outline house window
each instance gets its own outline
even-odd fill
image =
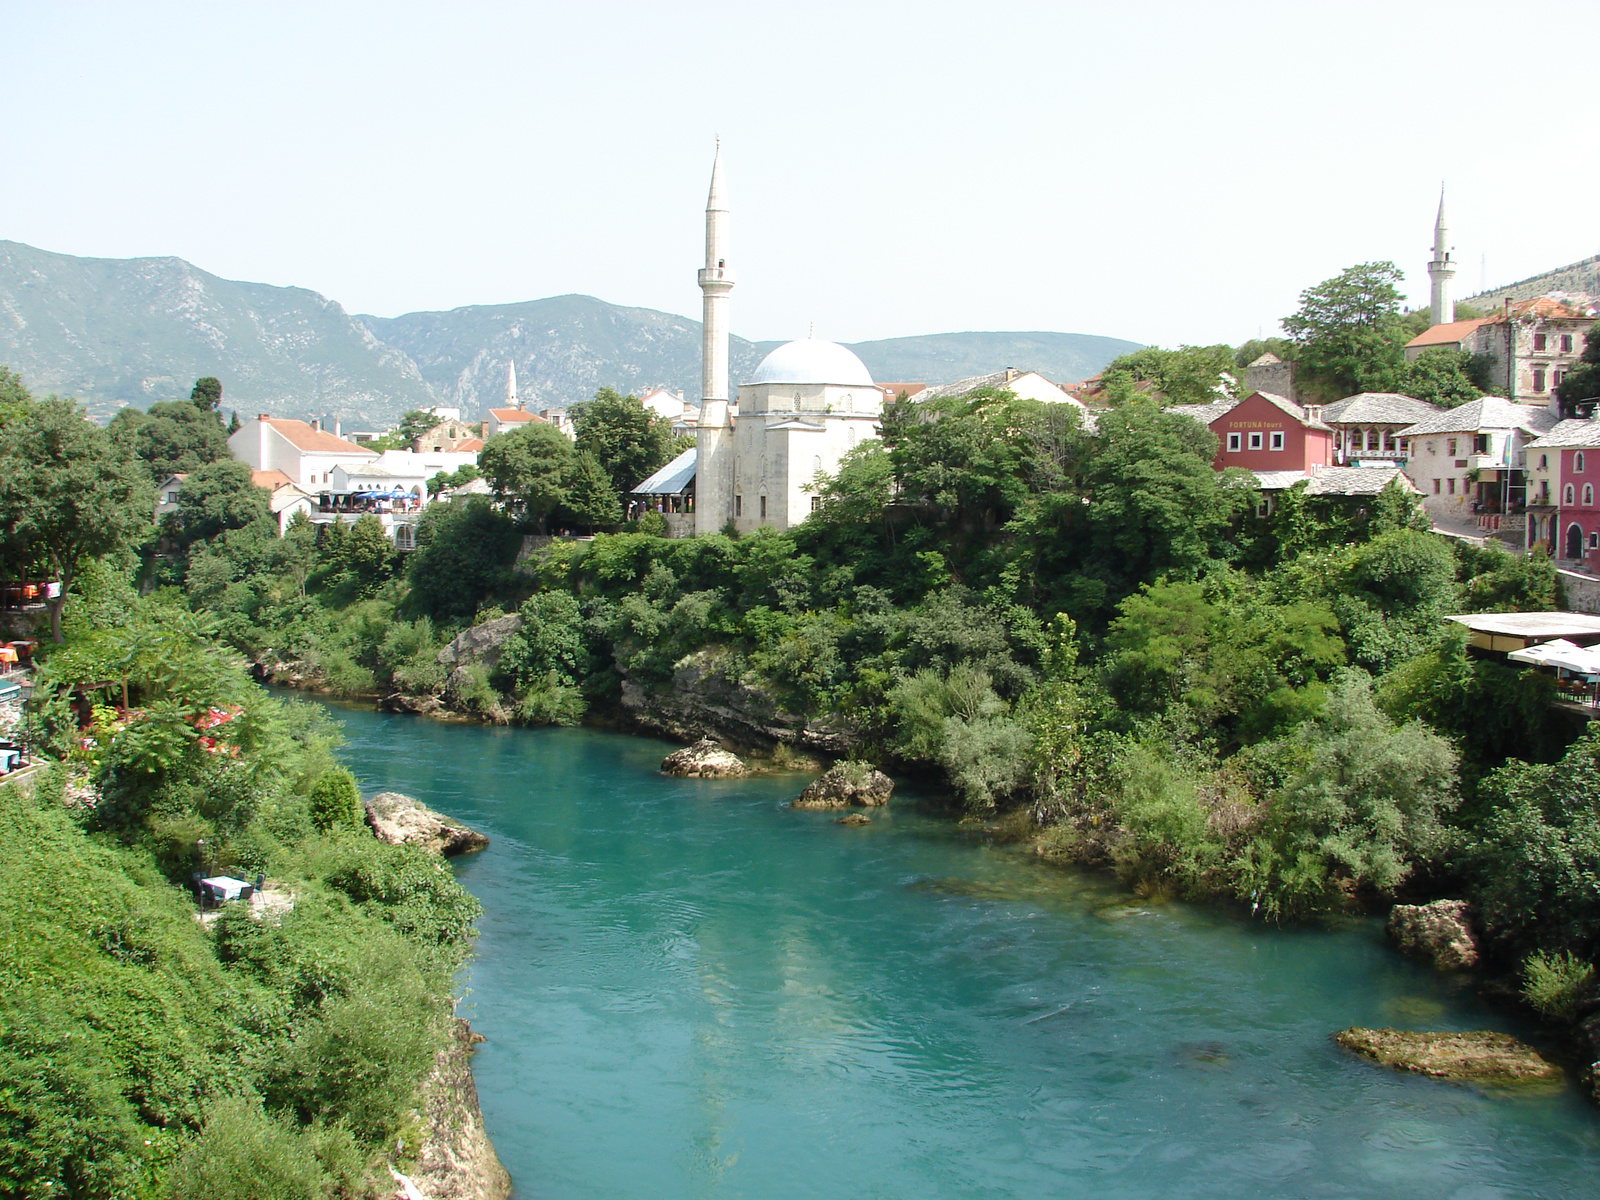
[[[1259,432],[1251,432],[1248,436],[1248,445],[1250,450],[1258,450],[1262,449],[1263,441],[1263,435]]]
[[[1547,348],[1547,335],[1541,333],[1533,335],[1533,350],[1536,352],[1544,352]]]
[[[1546,391],[1546,371],[1543,369],[1535,369],[1533,373],[1533,389],[1535,393],[1542,393]]]
[[[1450,477],[1447,481],[1447,490],[1449,495],[1454,495],[1456,491],[1456,481],[1454,477]]]
[[[1270,449],[1274,451],[1280,451],[1284,449],[1285,441],[1284,431],[1271,431],[1270,438]]]
[[[1585,455],[1581,450],[1575,453],[1574,467],[1575,473],[1583,473],[1585,470]]]
[[[1541,454],[1540,459],[1540,469],[1543,470],[1548,468],[1548,458],[1547,454]]]
[[[735,517],[742,517],[742,495],[735,495]]]
[[[1592,549],[1600,548],[1600,532],[1591,532],[1589,535],[1588,547]]]
[[[1574,496],[1575,492],[1574,485],[1568,483],[1563,490],[1563,503],[1569,507],[1574,504]]]
[[[1451,437],[1447,442],[1447,452],[1448,456],[1454,458],[1457,453],[1457,439]]]
[[[1227,448],[1228,452],[1238,452],[1241,448],[1242,437],[1240,433],[1236,432],[1230,432],[1227,436]]]
[[[1552,375],[1552,389],[1558,389],[1562,386],[1566,372],[1565,368],[1555,369]]]
[[[767,516],[767,497],[763,495],[759,497],[759,515],[760,519],[765,520]]]
[[[1474,436],[1474,453],[1483,454],[1488,454],[1492,453],[1492,445],[1491,436],[1487,434],[1478,434]]]
[[[1573,337],[1569,334],[1565,334],[1560,336],[1560,348],[1562,353],[1570,353],[1573,348]]]
[[[1583,503],[1586,507],[1592,507],[1594,502],[1594,489],[1592,484],[1584,484]]]
[[[811,512],[819,511],[821,507],[821,496],[811,496],[810,505]]]
[[[1436,454],[1435,443],[1430,441],[1426,443],[1426,452],[1430,455]]]
[[[1441,488],[1441,480],[1438,478],[1433,478],[1433,493],[1436,495],[1440,494]]]

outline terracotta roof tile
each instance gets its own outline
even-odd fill
[[[285,473],[280,470],[251,470],[252,484],[258,487],[273,491],[284,486],[292,486],[294,481]]]
[[[354,443],[346,441],[332,434],[317,430],[304,421],[292,419],[264,418],[266,423],[303,452],[353,454],[365,456],[374,455],[373,451]]]
[[[1492,318],[1479,318],[1435,325],[1412,339],[1406,344],[1407,348],[1435,345],[1446,345],[1460,342]]]

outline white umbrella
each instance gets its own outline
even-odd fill
[[[1600,652],[1592,648],[1577,647],[1570,650],[1557,651],[1546,656],[1544,664],[1587,675],[1600,674]]]
[[[1582,649],[1568,640],[1559,638],[1551,641],[1528,646],[1520,650],[1510,652],[1507,656],[1511,661],[1536,665],[1554,665],[1549,661],[1552,655],[1578,651]]]

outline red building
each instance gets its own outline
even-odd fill
[[[1333,463],[1333,430],[1321,420],[1320,406],[1303,407],[1284,398],[1264,392],[1254,392],[1240,400],[1224,400],[1213,404],[1177,406],[1167,411],[1182,413],[1200,421],[1218,435],[1220,446],[1214,462],[1214,468],[1239,467],[1255,471],[1295,471],[1309,474]]]

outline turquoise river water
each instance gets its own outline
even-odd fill
[[[807,779],[792,775],[741,781],[668,780],[655,772],[668,744],[596,731],[469,728],[341,708],[349,761],[366,790],[402,790],[490,834],[492,846],[456,868],[486,909],[461,1011],[487,1039],[474,1063],[486,1124],[523,1200],[840,1197],[855,1200],[1382,1197],[1422,1200],[1600,1196],[1600,1118],[1570,1089],[1542,1095],[1495,1094],[1387,1072],[1346,1056],[1328,1037],[1349,1024],[1526,1032],[1458,984],[1393,955],[1374,921],[1295,931],[1261,927],[1203,907],[1142,905],[1101,879],[1039,865],[1017,850],[989,845],[901,797],[863,829],[784,807]]]

